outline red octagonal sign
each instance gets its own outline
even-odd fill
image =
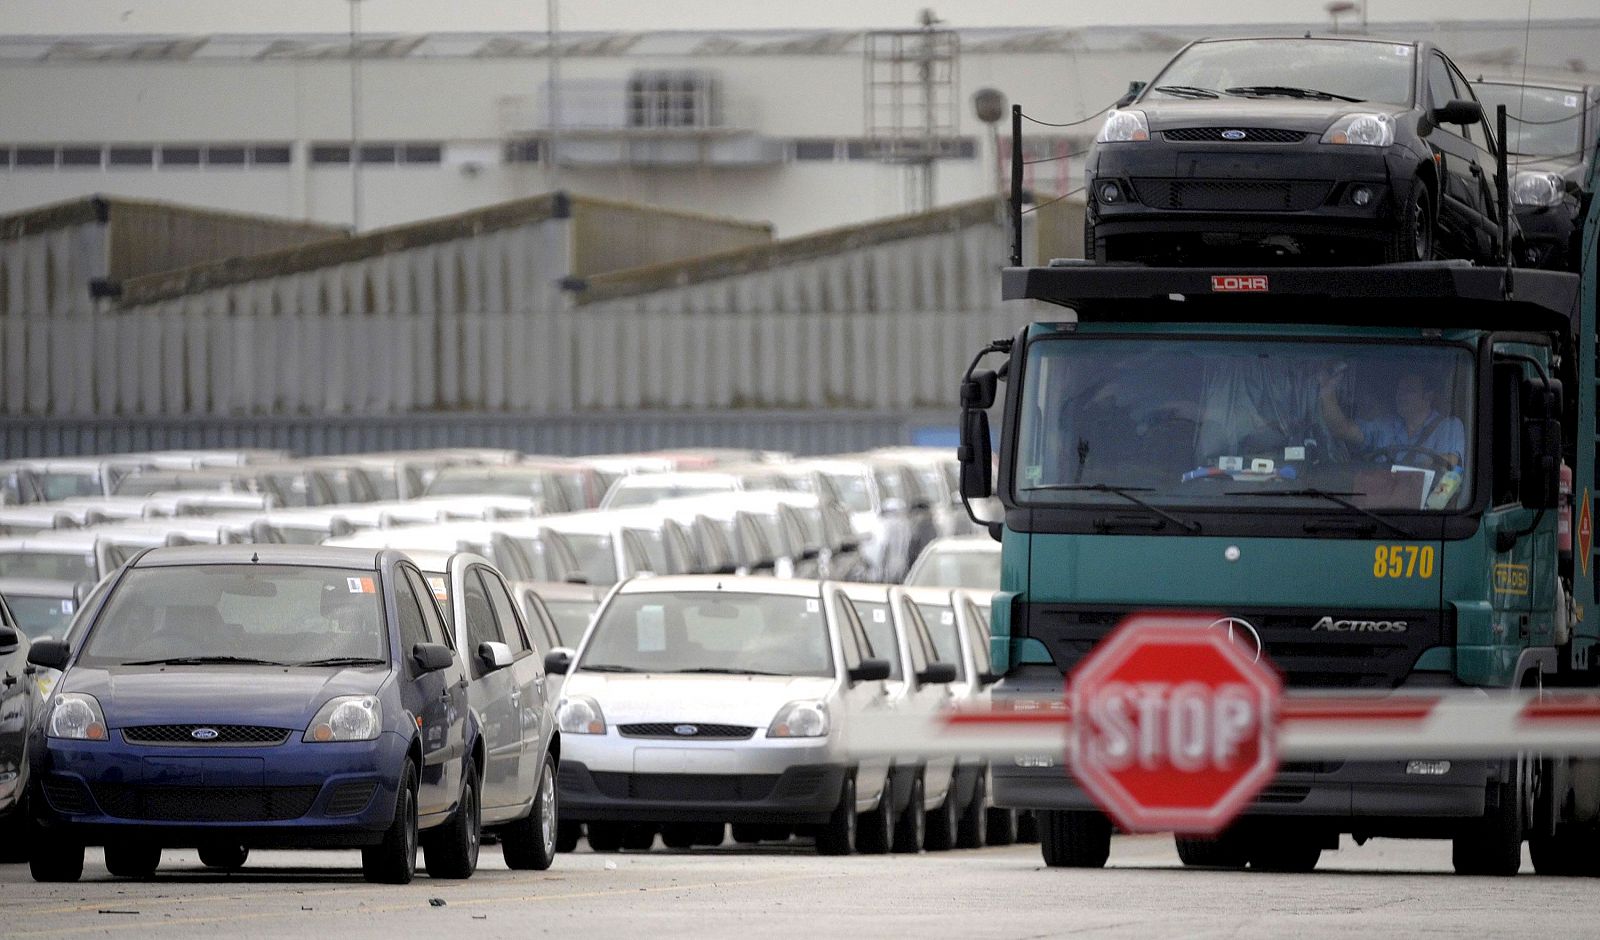
[[[1277,767],[1275,728],[1282,682],[1268,666],[1253,660],[1208,616],[1144,614],[1129,617],[1079,665],[1072,676],[1068,691],[1074,738],[1073,767],[1080,784],[1126,832],[1169,831],[1205,836],[1222,830],[1275,774]]]

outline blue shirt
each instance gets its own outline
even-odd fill
[[[1416,439],[1397,415],[1359,423],[1368,449],[1386,451],[1395,463],[1406,463],[1420,456],[1405,452],[1406,446],[1414,446],[1446,456],[1454,455],[1464,469],[1467,458],[1464,427],[1461,421],[1454,417],[1440,418],[1439,412],[1433,411],[1418,429],[1419,433],[1432,427],[1424,438]]]

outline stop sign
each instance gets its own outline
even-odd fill
[[[1226,826],[1274,775],[1277,767],[1275,723],[1282,687],[1278,675],[1236,645],[1211,616],[1136,614],[1124,621],[1074,670],[1068,689],[1074,742],[1073,769],[1081,785],[1125,832],[1173,831],[1197,835],[1214,834]]]

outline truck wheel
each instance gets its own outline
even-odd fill
[[[553,756],[547,754],[535,792],[535,799],[528,815],[501,830],[500,835],[503,856],[508,868],[515,870],[547,870],[553,862],[558,846],[558,801],[554,781],[556,768]]]
[[[987,809],[987,844],[991,846],[1006,846],[1014,844],[1017,840],[1018,813],[1014,810],[991,807]]]
[[[37,882],[77,882],[81,877],[84,860],[84,847],[61,837],[56,837],[35,846],[29,861],[31,877]]]
[[[679,823],[675,824],[666,824],[661,827],[661,836],[663,844],[668,848],[678,850],[686,850],[692,848],[695,843],[695,825],[686,823]]]
[[[481,816],[479,800],[479,782],[474,762],[470,757],[464,762],[462,788],[456,812],[449,822],[429,832],[424,842],[424,864],[429,876],[436,879],[466,879],[471,877],[475,870],[481,845]]]
[[[1102,868],[1108,859],[1112,827],[1108,818],[1098,812],[1085,811],[1036,810],[1042,855],[1047,867]]]
[[[1175,836],[1176,851],[1183,865],[1190,867],[1201,867],[1235,869],[1244,869],[1250,860],[1248,849],[1241,834],[1229,831],[1213,837]]]
[[[1513,876],[1520,870],[1525,818],[1521,777],[1525,773],[1520,760],[1513,762],[1512,780],[1495,784],[1492,791],[1496,805],[1487,809],[1481,819],[1472,821],[1452,839],[1452,863],[1456,873],[1466,875]]]
[[[1254,844],[1249,850],[1249,864],[1252,869],[1258,871],[1288,873],[1306,873],[1315,869],[1322,852],[1321,846],[1303,836],[1284,834],[1275,838],[1264,834],[1256,839]]]
[[[1549,835],[1530,835],[1528,842],[1531,858],[1535,872],[1540,875],[1562,877],[1594,875],[1598,869],[1592,857],[1593,838],[1586,838],[1569,826],[1561,826],[1556,833]]]
[[[693,839],[694,845],[704,847],[718,847],[724,843],[726,836],[726,826],[722,823],[703,823],[695,825]]]
[[[894,831],[892,849],[896,853],[916,853],[922,850],[925,837],[926,815],[923,809],[925,798],[925,783],[922,775],[919,771],[912,779],[911,793],[906,807],[902,812],[896,822]]]
[[[765,828],[762,824],[744,823],[736,823],[731,826],[732,837],[735,842],[742,845],[750,845],[759,843],[765,836]]]
[[[986,788],[987,772],[980,771],[974,786],[973,794],[959,818],[955,841],[956,847],[965,849],[983,847],[987,841],[987,795]]]
[[[199,860],[209,868],[227,871],[236,871],[242,868],[249,856],[249,848],[234,844],[215,844],[201,845],[198,849]]]
[[[894,798],[891,775],[886,784],[877,806],[871,811],[858,817],[858,830],[856,840],[857,853],[874,855],[888,853],[892,845],[895,825]]]
[[[830,856],[848,855],[852,850],[856,837],[857,818],[855,782],[853,776],[846,776],[842,785],[840,798],[828,821],[818,829],[816,836],[816,850],[819,855]]]
[[[110,843],[103,848],[107,870],[114,876],[141,879],[146,879],[152,876],[159,866],[161,855],[161,848],[157,845],[151,845],[143,843]]]
[[[415,763],[408,759],[400,777],[394,819],[379,845],[362,848],[362,874],[368,882],[394,884],[409,884],[414,877],[418,836],[417,800],[418,772]]]

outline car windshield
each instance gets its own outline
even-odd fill
[[[579,671],[751,673],[799,676],[833,676],[828,630],[817,598],[728,592],[622,594],[613,598],[596,623],[580,660]]]
[[[50,597],[13,594],[6,594],[6,601],[22,631],[32,639],[63,638],[77,608],[76,600],[71,597]]]
[[[1473,86],[1486,114],[1493,120],[1498,106],[1504,104],[1507,109],[1508,151],[1518,155],[1548,157],[1577,157],[1583,150],[1583,96],[1577,91],[1536,86],[1480,82]]]
[[[52,501],[76,497],[99,496],[104,493],[98,473],[92,470],[52,470],[39,473],[38,478],[43,491],[43,498],[48,501]]]
[[[926,625],[930,638],[933,642],[938,661],[955,665],[958,681],[966,681],[966,671],[964,661],[960,653],[958,630],[955,614],[950,606],[932,603],[917,603],[917,607]]]
[[[984,590],[999,590],[1001,554],[997,551],[972,551],[940,550],[935,547],[907,578],[907,585],[970,588]]]
[[[35,578],[68,581],[92,580],[96,578],[96,562],[93,552],[71,551],[48,552],[36,551],[0,551],[0,577],[11,578]]]
[[[386,660],[386,643],[375,571],[302,566],[253,564],[249,565],[192,565],[133,569],[118,583],[91,628],[80,662],[94,667],[174,659],[229,658],[284,663],[348,657]]]
[[[1142,506],[1156,521],[1171,522],[1149,506],[1227,509],[1258,505],[1332,508],[1329,493],[1362,509],[1446,511],[1471,504],[1472,352],[1459,346],[1263,340],[1098,339],[1079,337],[1033,342],[1028,355],[1014,485],[1019,502],[1036,505],[1094,502],[1138,514]]]
[[[872,512],[872,507],[869,481],[864,474],[855,472],[829,472],[827,475],[835,488],[842,503],[852,513]]]
[[[863,624],[874,656],[886,660],[890,665],[890,680],[903,680],[903,671],[888,603],[877,601],[852,601]]]
[[[428,485],[425,495],[431,496],[448,495],[487,495],[541,498],[544,494],[544,481],[542,473],[509,473],[502,471],[489,471],[472,468],[448,468],[438,473]]]
[[[552,618],[560,644],[571,647],[578,643],[587,627],[598,605],[597,602],[576,600],[545,600],[545,605]]]
[[[652,505],[663,500],[699,496],[733,491],[733,485],[725,482],[693,482],[686,481],[674,483],[620,485],[606,502],[606,508],[621,508]]]
[[[1339,98],[1409,106],[1412,100],[1412,82],[1415,46],[1382,42],[1309,39],[1250,39],[1199,42],[1189,47],[1168,64],[1152,84],[1151,95],[1164,98],[1222,97],[1231,89],[1261,89],[1273,87],[1323,93]],[[1212,94],[1200,97],[1195,90],[1209,90]]]

